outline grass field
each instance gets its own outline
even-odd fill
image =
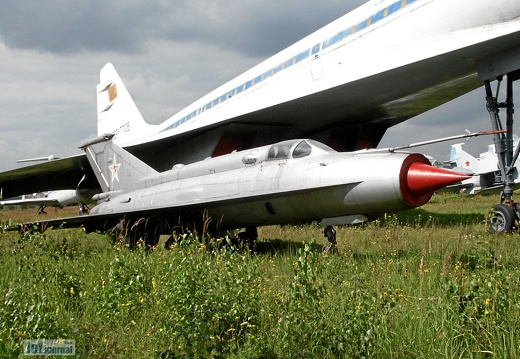
[[[322,254],[326,241],[317,225],[260,227],[256,253],[221,245],[227,238],[220,238],[204,244],[187,237],[170,250],[159,247],[150,251],[141,248],[131,251],[102,234],[85,234],[80,230],[59,230],[20,237],[17,233],[0,231],[0,358],[21,357],[22,339],[49,338],[75,339],[77,357],[92,358],[221,358],[520,358],[520,254],[517,233],[497,236],[489,233],[483,222],[486,212],[497,202],[497,197],[470,197],[454,195],[437,195],[423,208],[385,217],[363,227],[337,228],[338,254]],[[2,211],[0,217],[3,222],[34,220],[34,211]]]

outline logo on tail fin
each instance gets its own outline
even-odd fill
[[[113,184],[115,178],[119,183],[119,181],[118,172],[121,166],[121,164],[116,162],[116,156],[114,156],[112,165],[109,165],[108,168],[110,169],[111,173],[111,184]]]
[[[110,102],[114,101],[117,97],[117,88],[115,83],[112,83],[108,89],[109,102]]]

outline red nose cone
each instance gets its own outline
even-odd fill
[[[456,172],[422,163],[414,163],[408,168],[407,179],[407,187],[413,195],[419,197],[426,194],[430,194],[439,189],[472,177],[470,176],[462,174]]]
[[[421,206],[428,202],[434,191],[444,187],[458,182],[471,177],[470,176],[458,173],[449,170],[431,166],[429,161],[423,156],[419,154],[411,154],[405,160],[402,165],[400,175],[400,187],[403,198],[411,207],[416,207]]]

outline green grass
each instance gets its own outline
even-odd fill
[[[255,254],[219,245],[216,240],[204,245],[189,239],[167,251],[162,246],[150,251],[140,248],[131,252],[102,234],[85,234],[80,230],[59,230],[22,237],[12,232],[0,233],[0,357],[19,357],[23,339],[46,338],[76,339],[77,357],[112,358],[124,357],[159,358],[225,357],[238,358],[373,358],[514,358],[520,356],[520,257],[517,233],[498,236],[489,234],[483,222],[486,212],[496,201],[496,197],[473,197],[441,195],[422,208],[384,217],[366,226],[337,228],[338,254],[321,254],[326,239],[317,225],[264,227],[259,230],[260,239]],[[7,222],[16,212],[3,211],[0,220]]]

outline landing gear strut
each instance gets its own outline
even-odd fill
[[[79,215],[88,214],[89,214],[90,208],[83,202],[79,202]]]
[[[327,226],[324,230],[324,237],[328,237],[327,238],[329,242],[325,248],[324,248],[323,252],[326,253],[330,251],[332,252],[336,252],[337,251],[336,244],[337,244],[336,237],[336,230],[331,226]]]
[[[506,100],[503,102],[498,102],[498,97],[503,76],[497,77],[497,85],[495,97],[493,94],[489,79],[485,81],[486,102],[493,130],[503,130],[504,128],[499,115],[500,109],[504,108],[506,111],[506,124],[505,128],[508,132],[494,134],[494,142],[498,160],[499,174],[497,178],[498,182],[503,184],[503,188],[500,199],[500,204],[495,205],[488,218],[491,231],[495,233],[503,233],[512,230],[515,226],[516,222],[520,217],[519,209],[513,198],[513,189],[515,182],[515,176],[518,176],[515,165],[520,153],[520,147],[519,145],[513,153],[513,125],[514,121],[513,82],[520,79],[520,71],[516,71],[507,74],[506,79],[507,86],[506,91]]]

